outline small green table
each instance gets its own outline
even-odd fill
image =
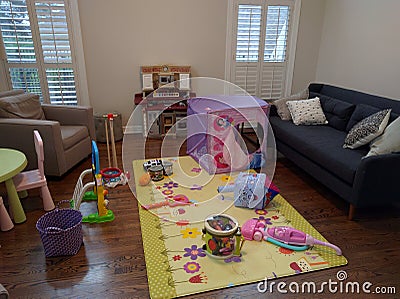
[[[14,219],[14,223],[21,223],[26,221],[26,216],[22,206],[12,178],[19,173],[25,168],[27,164],[27,160],[25,154],[17,150],[5,148],[0,148],[0,183],[5,182],[8,195],[8,199],[11,213]]]

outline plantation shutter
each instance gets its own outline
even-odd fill
[[[293,1],[284,0],[268,1],[262,1],[240,0],[236,2],[234,17],[234,41],[232,44],[232,54],[230,81],[244,89],[252,95],[265,99],[275,99],[283,96],[286,85],[286,75],[288,63],[288,43],[291,25],[291,14],[293,7]]]
[[[0,21],[2,38],[7,59],[6,66],[9,72],[13,88],[23,89],[28,92],[32,92],[40,95],[42,101],[54,104],[65,104],[74,105],[78,103],[75,80],[74,69],[75,69],[71,47],[71,36],[68,24],[69,19],[67,13],[65,1],[61,0],[1,0]]]

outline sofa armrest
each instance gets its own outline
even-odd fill
[[[44,112],[45,116],[47,120],[53,120],[57,121],[62,125],[83,125],[87,127],[92,140],[96,140],[94,124],[93,108],[85,106],[72,106],[62,105],[42,104],[42,108]]]
[[[278,116],[277,109],[277,107],[271,103],[270,105],[269,116]]]
[[[66,169],[66,165],[60,127],[60,123],[55,121],[45,120],[24,119],[0,118],[0,147],[14,148],[21,151],[26,155],[28,163],[26,170],[34,169],[37,168],[37,158],[34,143],[33,130],[38,130],[43,140],[44,145],[45,165],[45,173],[51,175],[57,175],[57,169]]]
[[[399,183],[398,178],[395,174],[400,167],[400,154],[393,153],[391,154],[387,154],[367,157],[362,160],[356,172],[353,184],[353,194],[352,198],[355,206],[367,206],[376,205],[376,201],[380,203],[385,202],[389,203],[399,200]]]

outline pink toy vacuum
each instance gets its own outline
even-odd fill
[[[274,227],[266,228],[264,234],[264,240],[268,241],[276,245],[290,249],[295,250],[306,250],[309,246],[320,245],[329,247],[335,250],[337,255],[342,255],[342,252],[340,248],[330,243],[318,240],[302,231],[295,229],[291,227],[283,226],[278,227]]]
[[[326,246],[334,249],[337,255],[342,255],[342,252],[339,247],[329,243],[321,241],[301,231],[291,227],[285,226],[271,227],[267,228],[265,220],[254,218],[248,220],[242,225],[241,230],[242,235],[245,240],[253,240],[260,241],[263,239],[278,246],[297,251],[307,250],[310,246],[319,245]]]

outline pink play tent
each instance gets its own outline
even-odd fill
[[[187,153],[191,156],[209,173],[223,173],[253,168],[259,168],[265,159],[268,122],[269,105],[263,100],[250,96],[229,96],[217,95],[219,96],[191,98],[188,102],[188,107],[187,130],[188,134],[187,143]],[[238,130],[242,123],[250,123],[253,128],[257,126],[256,132],[263,131],[262,135],[257,133],[260,148],[252,154],[248,153]]]

